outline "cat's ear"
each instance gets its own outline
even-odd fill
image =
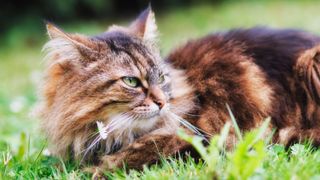
[[[67,33],[64,32],[60,29],[51,23],[47,22],[49,23],[46,23],[47,32],[50,39],[61,38],[68,38],[68,37]]]
[[[83,35],[75,34],[70,34],[65,32],[54,25],[50,23],[46,24],[48,34],[51,40],[52,40],[56,43],[49,44],[56,47],[50,47],[52,48],[58,49],[62,49],[64,48],[69,50],[68,54],[77,54],[83,57],[81,58],[84,59],[90,59],[93,55],[97,53],[97,51],[99,48],[97,43],[93,42],[90,38]]]
[[[132,22],[129,28],[134,34],[144,39],[144,40],[155,41],[158,35],[157,25],[156,24],[154,12],[152,10],[150,4],[149,7],[142,12],[137,18],[134,22]]]

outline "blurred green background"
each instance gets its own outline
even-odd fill
[[[24,1],[13,0],[11,1],[1,2],[0,11],[0,137],[0,152],[9,149],[17,153],[22,143],[29,143],[30,152],[37,151],[43,146],[44,140],[38,129],[39,121],[30,115],[37,98],[37,88],[41,79],[41,74],[43,67],[42,59],[44,55],[41,51],[43,45],[47,39],[43,20],[49,20],[69,32],[77,32],[90,35],[102,32],[111,24],[117,24],[126,25],[148,5],[149,1],[143,0],[132,0],[128,1],[120,0],[67,0],[45,1],[38,0]],[[280,28],[296,28],[311,31],[320,35],[320,1],[244,1],[220,0],[216,1],[202,0],[160,0],[151,3],[155,12],[160,34],[160,46],[164,57],[172,49],[190,38],[194,38],[217,31],[238,27],[250,27],[258,25],[262,25]]]

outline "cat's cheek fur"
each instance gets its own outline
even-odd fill
[[[170,110],[180,116],[184,115],[194,108],[195,108],[196,104],[194,103],[195,99],[194,88],[188,82],[188,80],[183,70],[181,70],[175,69],[169,66],[168,67],[171,78],[171,93],[172,99],[170,101],[170,106],[174,107]]]

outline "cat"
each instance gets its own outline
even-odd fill
[[[287,145],[311,138],[316,146],[320,144],[319,114],[320,94],[319,72],[320,54],[319,37],[302,31],[294,30],[277,30],[260,27],[248,29],[238,29],[209,35],[199,39],[192,40],[171,52],[167,58],[162,58],[157,44],[157,27],[153,11],[148,7],[128,27],[112,26],[104,33],[90,37],[78,34],[67,33],[50,23],[46,24],[50,39],[44,47],[46,54],[46,69],[40,97],[40,110],[41,126],[49,141],[51,152],[57,156],[79,160],[83,163],[96,165],[98,170],[110,170],[120,167],[125,163],[129,168],[141,169],[144,164],[151,164],[157,161],[160,154],[166,157],[186,151],[193,151],[192,146],[178,137],[175,132],[181,127],[191,134],[196,134],[208,139],[213,135],[219,133],[222,128],[230,119],[226,104],[230,106],[242,131],[247,131],[261,125],[268,116],[272,118],[268,133],[276,129],[272,142]],[[227,142],[231,147],[236,140],[235,134],[232,130]]]

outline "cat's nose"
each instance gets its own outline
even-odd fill
[[[149,93],[149,97],[152,99],[155,104],[157,104],[160,109],[163,108],[166,103],[166,97],[164,93],[159,87],[155,86],[151,87],[150,88]]]
[[[156,102],[154,103],[158,105],[161,110],[165,104],[165,101],[161,100],[157,100],[153,101]]]

